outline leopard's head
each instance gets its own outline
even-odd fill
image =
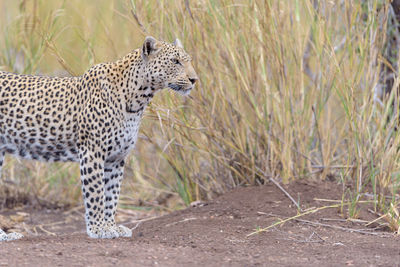
[[[146,37],[141,51],[141,55],[145,66],[144,68],[145,78],[155,89],[170,88],[178,92],[183,95],[188,95],[198,79],[198,77],[191,63],[191,57],[185,52],[181,43],[178,39],[173,43],[168,43],[159,41],[152,37]]]

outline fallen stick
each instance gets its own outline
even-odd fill
[[[316,226],[320,226],[349,232],[353,232],[362,234],[371,235],[382,237],[388,237],[393,236],[393,234],[387,233],[383,233],[371,232],[375,230],[376,229],[359,229],[349,228],[322,223],[310,221],[302,219],[297,218],[311,213],[313,213],[323,209],[330,208],[334,208],[338,206],[339,205],[333,205],[331,206],[326,206],[319,208],[314,209],[304,213],[291,217],[287,217],[283,220],[280,219],[280,221],[273,224],[265,228],[256,231],[247,235],[247,237],[248,237],[257,233],[265,231],[273,227],[284,223],[292,220]],[[261,214],[280,218],[281,216],[275,214],[262,212],[258,212],[258,214]]]
[[[372,235],[376,236],[385,237],[393,236],[393,234],[385,233],[381,233],[373,232],[372,233],[373,229],[359,229],[349,228],[333,225],[322,223],[315,222],[302,219],[295,219],[296,221],[309,224],[315,226],[320,226],[324,227],[331,228],[348,232],[353,232],[368,235]]]
[[[299,211],[303,211],[302,210],[300,206],[297,201],[294,200],[291,196],[278,182],[273,179],[274,178],[269,177],[269,180],[281,190],[295,205]]]

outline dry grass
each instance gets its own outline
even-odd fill
[[[385,195],[393,196],[392,203],[396,206],[395,196],[399,185],[399,135],[394,129],[397,119],[385,119],[393,112],[390,105],[379,105],[374,102],[374,89],[378,81],[380,57],[385,38],[385,21],[388,5],[379,0],[357,1],[320,1],[320,8],[316,10],[312,1],[249,0],[243,1],[224,0],[182,1],[152,0],[122,1],[1,1],[0,63],[5,70],[27,73],[42,73],[50,75],[80,74],[95,63],[114,60],[140,45],[146,35],[152,35],[160,39],[172,41],[178,36],[193,59],[195,68],[200,76],[200,83],[192,95],[193,99],[185,99],[168,92],[158,94],[147,111],[141,130],[141,137],[127,167],[124,193],[128,204],[131,196],[151,201],[165,194],[179,195],[182,205],[198,199],[205,199],[238,185],[263,183],[269,177],[280,179],[285,183],[295,179],[336,177],[353,186],[351,190],[343,190],[344,198],[354,201],[349,216],[357,217],[357,202],[365,192],[371,193],[379,207],[386,211]],[[42,164],[8,159],[4,176],[47,199],[56,199],[75,203],[80,196],[77,166],[73,164]]]

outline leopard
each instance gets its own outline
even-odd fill
[[[116,61],[94,65],[80,76],[64,77],[53,77],[34,75],[21,75],[0,71],[0,173],[6,153],[25,159],[49,162],[79,162],[81,186],[85,211],[86,233],[91,238],[109,238],[132,237],[132,230],[125,226],[116,224],[115,218],[124,172],[126,158],[135,146],[141,121],[145,110],[156,93],[163,89],[168,88],[185,96],[189,95],[199,78],[192,64],[192,58],[184,49],[179,38],[172,43],[158,40],[148,35],[140,48],[132,51]],[[16,232],[8,233],[0,229],[0,240],[7,241],[23,238],[22,234]]]

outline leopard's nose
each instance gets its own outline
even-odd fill
[[[198,79],[197,77],[193,78],[189,78],[189,80],[192,84],[193,86],[195,84]]]

